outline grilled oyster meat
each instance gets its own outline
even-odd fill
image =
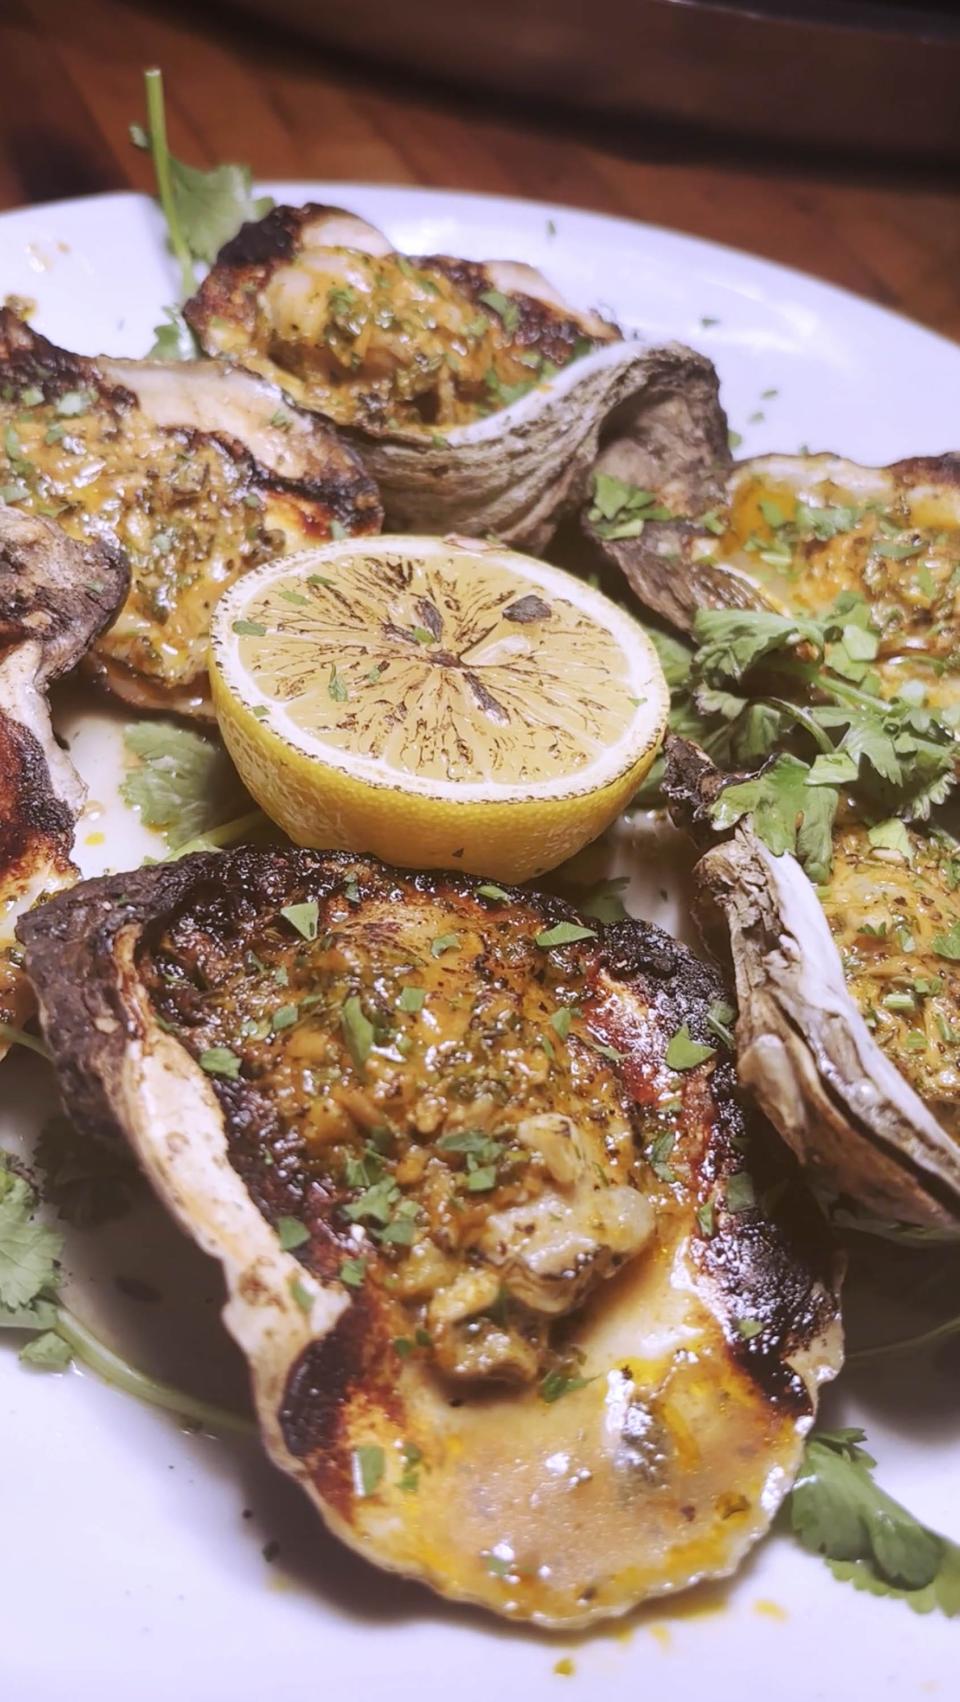
[[[208,362],[160,363],[79,357],[57,348],[5,309],[0,309],[0,414],[6,458],[7,498],[24,511],[48,515],[77,540],[104,538],[123,547],[132,568],[129,596],[114,625],[98,640],[91,666],[111,691],[140,706],[209,716],[205,661],[210,611],[219,594],[246,570],[269,558],[343,532],[376,532],[382,517],[376,489],[355,455],[322,422],[291,407],[279,391],[255,377]]]
[[[248,1356],[262,1430],[273,1460],[301,1483],[334,1531],[379,1565],[423,1579],[444,1594],[547,1625],[581,1624],[734,1567],[765,1528],[794,1474],[821,1383],[839,1367],[839,1329],[830,1255],[805,1192],[785,1179],[768,1195],[783,1149],[744,1122],[729,1060],[709,1046],[666,1064],[671,1037],[709,1042],[708,1011],[722,989],[715,976],[668,936],[642,924],[590,925],[557,900],[491,889],[464,875],[414,875],[345,854],[239,850],[88,883],[20,925],[66,1102],[85,1129],[127,1135],[158,1192],[201,1246],[222,1260],[230,1293],[224,1321]]]
[[[833,872],[817,890],[789,852],[776,857],[748,823],[709,848],[695,868],[708,930],[720,919],[733,956],[739,1008],[736,1032],[738,1074],[796,1154],[825,1189],[851,1198],[873,1214],[950,1233],[960,1233],[960,931],[956,893],[960,880],[956,843],[932,829],[905,825],[897,847],[872,839],[867,825],[843,818],[833,832]],[[686,740],[669,741],[667,785],[679,816],[703,820],[702,806],[740,776],[723,777]]]
[[[690,630],[697,610],[704,607],[770,607],[787,614],[822,616],[844,594],[866,600],[881,638],[875,665],[885,694],[892,697],[907,683],[933,707],[960,707],[960,455],[910,458],[883,468],[865,467],[831,454],[801,456],[771,455],[742,462],[726,471],[722,457],[714,471],[725,474],[721,489],[709,481],[698,486],[695,504],[671,505],[690,518],[679,523],[649,521],[635,539],[597,539],[625,574],[642,601],[681,628]],[[654,470],[651,487],[671,507]]]
[[[22,956],[14,935],[16,921],[33,903],[72,883],[77,873],[71,859],[74,825],[84,802],[84,787],[54,735],[45,694],[49,683],[72,668],[121,603],[129,584],[126,566],[119,551],[92,542],[81,548],[66,538],[51,522],[0,504],[0,1022],[19,1027],[33,1011],[32,993],[21,968]],[[0,1058],[8,1047],[0,1037]]]
[[[302,405],[329,415],[356,444],[383,494],[388,526],[399,531],[487,535],[538,552],[546,546],[561,516],[582,501],[601,430],[619,404],[650,389],[682,386],[689,371],[711,390],[716,413],[716,377],[706,359],[676,345],[654,351],[624,340],[614,324],[569,306],[538,271],[514,262],[475,262],[438,255],[412,258],[394,251],[384,234],[349,212],[309,204],[275,208],[228,243],[184,313],[206,350],[269,377]]]

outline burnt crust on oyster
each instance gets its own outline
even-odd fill
[[[164,363],[78,356],[56,347],[6,309],[0,309],[0,422],[6,421],[9,468],[22,490],[17,504],[24,512],[54,510],[60,527],[80,541],[101,539],[125,550],[132,570],[128,598],[112,627],[99,640],[86,666],[116,694],[137,705],[211,717],[206,680],[206,646],[210,611],[219,593],[240,574],[264,560],[328,538],[335,532],[378,531],[383,516],[375,486],[360,461],[326,423],[291,406],[280,391],[254,376],[210,361]]]
[[[65,1100],[81,1129],[130,1142],[158,1193],[198,1243],[223,1263],[229,1294],[224,1322],[248,1356],[261,1428],[272,1459],[301,1484],[335,1532],[381,1566],[421,1578],[443,1593],[549,1626],[580,1624],[734,1567],[768,1524],[796,1469],[821,1382],[835,1375],[841,1357],[834,1268],[820,1219],[762,1127],[748,1129],[723,1049],[684,1071],[667,1068],[665,1048],[679,1029],[712,1046],[708,1012],[723,990],[715,974],[659,930],[633,921],[605,929],[555,900],[513,888],[497,898],[463,874],[412,874],[344,853],[241,850],[89,882],[22,921],[21,934]],[[563,944],[536,940],[561,923],[590,933]]]
[[[277,208],[230,242],[184,312],[206,351],[261,372],[283,385],[300,404],[329,414],[356,445],[383,494],[388,527],[397,531],[488,536],[540,553],[565,515],[575,511],[585,496],[601,435],[620,405],[635,397],[641,410],[646,391],[694,390],[713,369],[704,358],[674,344],[658,350],[622,338],[618,328],[593,313],[572,309],[537,270],[521,263],[397,255],[382,232],[343,210],[311,205]]]
[[[69,883],[77,876],[71,858],[74,826],[86,793],[68,757],[55,740],[45,694],[49,683],[74,667],[94,638],[109,623],[126,592],[129,576],[120,552],[93,542],[82,548],[68,539],[49,521],[0,504],[0,912],[0,1021],[19,1026],[33,1009],[30,989],[21,971],[13,933],[16,918],[34,902]],[[0,1056],[7,1049],[0,1039]]]
[[[666,787],[675,819],[709,846],[695,868],[704,932],[728,946],[735,974],[739,1012],[736,1028],[737,1066],[740,1079],[823,1191],[848,1197],[875,1216],[950,1233],[960,1232],[960,1149],[955,1136],[876,1041],[851,993],[825,910],[805,873],[789,852],[776,857],[747,823],[718,840],[707,813],[711,802],[740,776],[719,774],[702,751],[688,741],[671,736],[667,743]],[[836,858],[843,854],[843,829],[835,847]]]

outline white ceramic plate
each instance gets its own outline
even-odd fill
[[[780,1535],[765,1542],[731,1585],[698,1591],[581,1638],[556,1638],[497,1623],[376,1573],[329,1538],[299,1492],[264,1462],[256,1445],[195,1435],[80,1372],[53,1377],[26,1371],[0,1346],[0,1436],[3,1446],[0,1692],[12,1702],[239,1702],[323,1694],[429,1702],[486,1702],[495,1695],[599,1697],[610,1685],[633,1700],[667,1693],[674,1702],[722,1702],[774,1692],[780,1702],[955,1694],[957,1628],[937,1617],[920,1620],[901,1604],[860,1596]],[[523,259],[543,267],[576,304],[602,306],[652,338],[685,338],[716,359],[728,411],[748,453],[807,446],[880,462],[959,446],[960,348],[856,298],[752,257],[637,224],[552,206],[490,198],[338,184],[271,184],[276,199],[341,203],[382,226],[401,250]],[[175,286],[158,211],[142,196],[115,195],[30,209],[0,217],[0,291],[36,300],[35,327],[71,349],[141,355]],[[243,1372],[217,1321],[218,1278],[148,1199],[109,1231],[69,1231],[65,1259],[76,1303],[141,1363],[223,1403],[237,1399]],[[864,1423],[890,1490],[936,1527],[960,1536],[954,1383],[943,1365],[912,1357],[844,1378],[825,1406],[829,1421]],[[86,873],[133,865],[158,846],[118,800],[121,720],[75,692],[58,700],[58,720],[92,792],[77,848]],[[656,863],[657,837],[641,822],[618,839],[613,866],[635,870],[631,909],[684,928],[676,849]],[[18,1054],[0,1076],[0,1144],[27,1147],[54,1103],[46,1066]],[[163,1301],[133,1300],[116,1289],[117,1276],[155,1285]],[[878,1311],[872,1333],[885,1339],[904,1321]]]

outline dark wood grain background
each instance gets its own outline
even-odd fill
[[[960,171],[780,151],[759,142],[737,144],[642,124],[553,111],[526,101],[475,97],[341,59],[314,45],[271,34],[215,7],[129,5],[117,0],[0,0],[0,206],[112,189],[149,186],[149,164],[128,142],[128,124],[142,115],[142,69],[155,62],[166,72],[171,146],[198,165],[229,158],[250,162],[259,177],[321,177],[423,185],[545,198],[647,220],[730,244],[803,268],[960,337]]]

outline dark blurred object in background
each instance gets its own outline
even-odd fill
[[[956,4],[892,4],[882,0],[755,0],[741,5],[732,0],[558,0],[222,0],[222,9],[244,9],[274,26],[281,22],[325,44],[406,72],[511,95],[790,144],[880,154],[960,157],[960,18]]]

